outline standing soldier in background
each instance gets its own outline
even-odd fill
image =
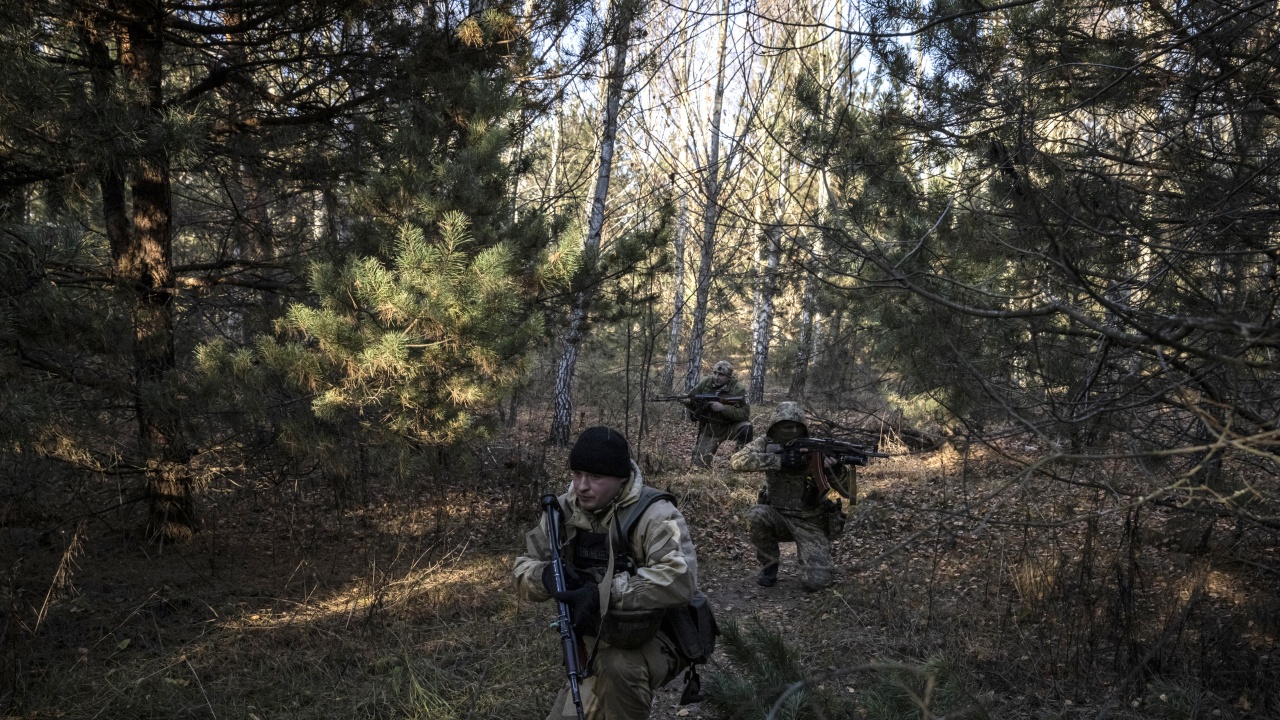
[[[735,397],[735,403],[714,401],[707,403],[695,403],[691,398],[682,401],[688,410],[690,419],[698,423],[698,434],[692,455],[694,466],[702,468],[710,468],[715,454],[722,442],[733,438],[738,450],[753,439],[749,405],[746,400],[746,390],[732,376],[732,366],[728,361],[722,360],[714,364],[711,377],[703,379],[689,392],[690,396],[714,394],[722,398]]]
[[[563,510],[564,526],[562,537],[566,591],[556,589],[546,517],[526,535],[526,552],[516,559],[513,576],[518,593],[527,600],[543,601],[553,597],[567,604],[589,675],[580,687],[586,720],[644,720],[649,718],[654,691],[671,681],[691,660],[677,631],[663,621],[671,608],[683,609],[706,599],[697,589],[697,559],[687,525],[670,494],[644,485],[640,470],[630,458],[627,440],[616,429],[600,426],[584,429],[569,453],[570,490],[556,499]],[[557,698],[547,720],[578,717],[568,683]]]
[[[749,537],[761,566],[757,579],[759,586],[770,587],[777,584],[780,542],[795,541],[801,585],[812,592],[826,587],[834,582],[829,543],[844,531],[844,517],[839,504],[827,499],[828,489],[834,489],[842,496],[853,501],[853,467],[842,466],[832,458],[782,446],[788,442],[808,435],[803,409],[796,402],[781,402],[774,411],[767,432],[733,455],[730,467],[737,472],[765,471],[766,483],[758,502],[747,513]]]

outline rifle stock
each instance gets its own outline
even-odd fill
[[[572,697],[577,713],[578,720],[584,720],[584,711],[581,699],[580,685],[586,676],[579,654],[579,642],[571,622],[570,609],[567,603],[557,600],[557,611],[556,624],[561,637],[563,654]],[[541,503],[546,519],[546,530],[549,543],[556,590],[562,593],[567,590],[564,562],[560,553],[561,539],[560,535],[561,519],[561,511],[556,495],[548,494],[541,497]]]

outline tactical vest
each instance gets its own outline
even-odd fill
[[[661,626],[666,610],[621,611],[612,608],[605,615],[602,625],[598,613],[588,621],[588,627],[600,627],[599,638],[613,646],[623,648],[638,647],[654,636]],[[633,552],[631,535],[643,514],[653,503],[665,499],[676,505],[676,497],[664,491],[643,485],[640,497],[624,509],[614,525],[618,532],[614,539],[614,573],[625,572],[634,573],[637,567]],[[602,581],[609,565],[608,534],[579,530],[572,541],[570,555],[573,566],[588,575],[597,584]]]
[[[804,516],[821,514],[819,492],[818,488],[805,469],[797,472],[779,471],[767,471],[766,476],[768,504],[779,511],[787,514]]]
[[[614,572],[634,572],[636,565],[634,560],[631,535],[643,514],[653,503],[665,499],[676,505],[676,498],[668,492],[647,486],[642,486],[640,497],[633,503],[625,508],[617,520],[618,535],[614,536]],[[574,567],[593,576],[598,583],[608,565],[608,540],[607,533],[590,532],[578,529],[572,542],[570,557]]]
[[[591,627],[601,627],[599,639],[619,648],[638,647],[662,630],[669,636],[678,654],[690,664],[682,705],[701,699],[695,665],[707,662],[714,650],[719,631],[708,597],[698,589],[688,606],[661,610],[619,611],[615,609],[607,612],[602,626],[598,615],[590,619]],[[637,566],[632,555],[632,533],[644,513],[653,503],[665,499],[676,505],[676,497],[664,491],[643,485],[641,496],[627,508],[615,525],[619,533],[614,539],[614,571],[634,572]],[[588,572],[598,581],[602,578],[608,563],[607,534],[579,531],[575,535],[571,555],[574,567]]]

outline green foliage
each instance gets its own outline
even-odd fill
[[[705,682],[706,696],[705,703],[729,717],[756,720],[766,717],[769,710],[788,687],[812,677],[802,664],[800,652],[788,643],[779,631],[766,627],[758,620],[750,620],[742,624],[732,621],[723,623],[720,647],[730,667],[708,676]],[[820,686],[807,685],[786,699],[777,717],[787,720],[845,717],[843,703]]]
[[[318,299],[317,304],[293,304],[279,323],[279,337],[262,337],[255,354],[264,367],[288,379],[295,389],[312,395],[311,407],[321,420],[354,419],[374,436],[386,434],[416,443],[449,445],[478,430],[482,416],[523,373],[522,355],[543,330],[541,317],[526,307],[510,246],[502,244],[475,250],[465,217],[448,212],[431,238],[423,229],[408,224],[400,229],[391,263],[370,257],[355,257],[341,264],[313,263],[309,282]],[[231,366],[244,365],[246,356],[233,354],[228,361]]]
[[[930,716],[977,719],[988,717],[986,711],[974,696],[970,681],[960,675],[953,665],[938,657],[926,661],[916,672],[905,670],[888,670],[875,674],[871,686],[859,693],[860,716],[868,720],[904,720],[926,716],[925,707]]]

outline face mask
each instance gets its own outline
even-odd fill
[[[786,442],[804,436],[804,429],[799,424],[792,422],[784,422],[776,426],[769,431],[769,435],[780,442]]]

